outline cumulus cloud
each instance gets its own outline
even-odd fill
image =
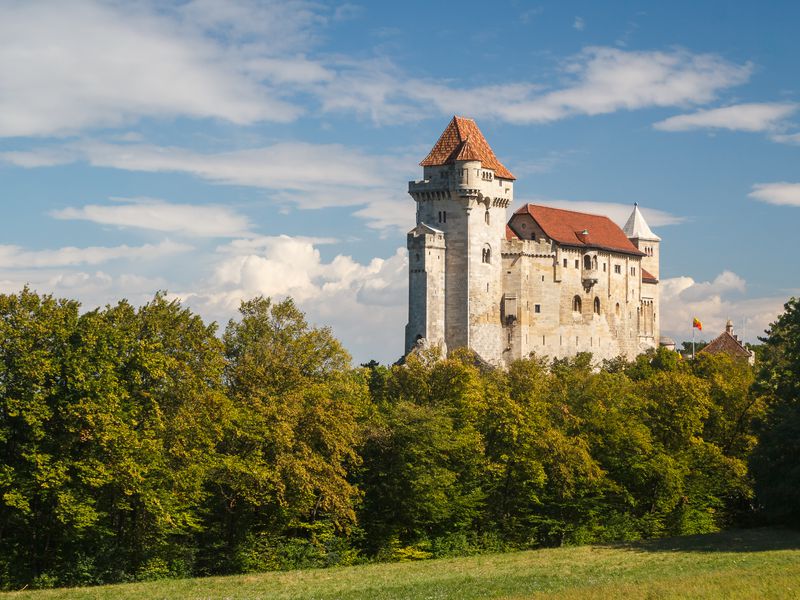
[[[706,128],[753,132],[771,131],[776,129],[782,121],[798,110],[798,105],[790,103],[747,103],[712,109],[702,110],[693,113],[674,116],[654,124],[654,128],[664,131],[684,131]]]
[[[746,284],[745,280],[732,271],[724,271],[710,281],[698,281],[688,276],[661,279],[660,283],[661,305],[661,324],[662,334],[680,341],[691,339],[692,333],[692,319],[696,317],[703,323],[703,333],[698,339],[711,340],[724,330],[727,320],[731,319],[737,327],[737,333],[748,341],[755,342],[782,310],[786,297],[745,298]],[[744,322],[745,330],[740,329]]]
[[[792,206],[800,206],[800,183],[778,182],[774,183],[763,183],[753,185],[752,191],[747,195],[755,200],[775,205]]]
[[[345,255],[338,255],[328,262],[323,260],[314,240],[284,236],[276,236],[247,240],[237,240],[218,249],[217,261],[212,267],[210,276],[192,289],[178,291],[175,295],[206,316],[223,322],[234,316],[241,301],[259,295],[269,296],[278,299],[291,295],[314,323],[330,325],[358,362],[375,358],[384,362],[396,360],[402,354],[403,330],[407,315],[407,260],[405,250],[401,249],[387,259],[375,258],[364,265]]]
[[[80,265],[95,265],[118,259],[133,260],[152,260],[165,256],[189,251],[193,248],[187,245],[165,240],[158,244],[147,244],[140,246],[133,246],[123,245],[110,247],[98,246],[92,246],[83,248],[71,247],[64,247],[53,250],[26,250],[18,246],[8,245],[0,245],[0,268],[12,268],[16,269],[33,268],[50,268]]]
[[[244,216],[227,207],[211,205],[178,204],[156,199],[140,198],[138,199],[118,199],[114,204],[102,205],[91,204],[80,207],[68,207],[50,212],[51,216],[64,220],[84,220],[104,225],[146,229],[202,237],[234,237],[247,235],[251,227],[250,221]]]
[[[564,200],[564,199],[535,198],[531,200],[525,200],[521,202],[529,202],[574,211],[607,216],[622,227],[630,216],[633,210],[633,204],[614,203],[608,202]],[[640,205],[639,207],[649,226],[658,227],[679,224],[685,221],[685,217],[674,215],[665,211]]]
[[[125,297],[135,305],[142,305],[151,299],[156,291],[166,289],[167,283],[164,279],[157,277],[145,277],[136,274],[124,273],[114,275],[104,271],[89,272],[77,270],[57,270],[38,269],[27,270],[0,271],[0,293],[14,294],[18,292],[26,285],[37,292],[81,301],[84,308],[89,309],[108,304],[114,304]]]

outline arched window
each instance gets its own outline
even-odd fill
[[[597,256],[593,256],[592,259],[592,268],[597,270],[598,266]]]
[[[485,263],[491,263],[491,248],[488,244],[486,245],[485,245],[482,251],[482,262]]]
[[[591,256],[585,254],[584,259],[584,269],[588,270],[592,268],[591,264],[592,266]]]
[[[594,313],[598,315],[600,314],[600,301],[598,296],[594,300]]]
[[[615,313],[617,317],[620,317],[620,304],[618,303],[616,303],[615,309]]]
[[[573,299],[573,312],[577,313],[581,313],[582,308],[581,305],[581,300],[580,296],[576,295]]]
[[[485,222],[488,226],[490,223],[490,214],[489,210],[486,210],[485,213]]]

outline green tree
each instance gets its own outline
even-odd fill
[[[291,300],[274,303],[268,298],[259,297],[241,304],[241,320],[229,322],[224,335],[226,365],[225,378],[228,394],[234,405],[233,416],[220,447],[222,458],[213,478],[214,498],[214,524],[207,533],[204,563],[208,569],[234,570],[264,568],[275,564],[274,551],[282,540],[300,539],[316,544],[315,532],[321,522],[329,524],[337,531],[346,531],[355,521],[354,505],[360,493],[348,477],[350,469],[361,461],[356,449],[360,439],[359,417],[363,412],[368,392],[366,372],[349,368],[350,357],[327,328],[312,328]]]
[[[771,324],[763,341],[756,393],[763,394],[768,404],[768,411],[759,434],[759,441],[752,457],[751,463],[756,482],[757,499],[770,519],[793,524],[800,522],[800,464],[797,459],[800,454],[800,299],[792,298],[784,306],[784,312]]]

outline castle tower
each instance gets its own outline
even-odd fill
[[[408,233],[409,269],[409,320],[406,330],[406,353],[421,339],[450,351],[459,347],[469,347],[490,360],[502,354],[503,338],[501,316],[503,293],[503,273],[500,242],[505,238],[506,210],[512,201],[514,176],[500,163],[474,121],[463,117],[454,117],[428,155],[420,164],[423,168],[423,180],[409,182],[409,193],[416,202],[416,227]]]
[[[660,273],[659,267],[661,238],[652,232],[638,207],[635,203],[634,208],[623,229],[625,234],[639,251],[644,253],[641,262],[641,304],[639,312],[639,331],[640,341],[646,345],[653,341],[657,344],[660,336],[659,295],[658,280]]]

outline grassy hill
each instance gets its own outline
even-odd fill
[[[322,570],[308,570],[182,580],[174,580],[89,588],[13,592],[0,595],[0,600],[62,600],[166,598],[253,600],[262,599],[459,599],[499,598],[510,599],[537,598],[800,598],[800,532],[771,529],[755,529],[622,545],[576,547],[407,563],[382,564]]]

